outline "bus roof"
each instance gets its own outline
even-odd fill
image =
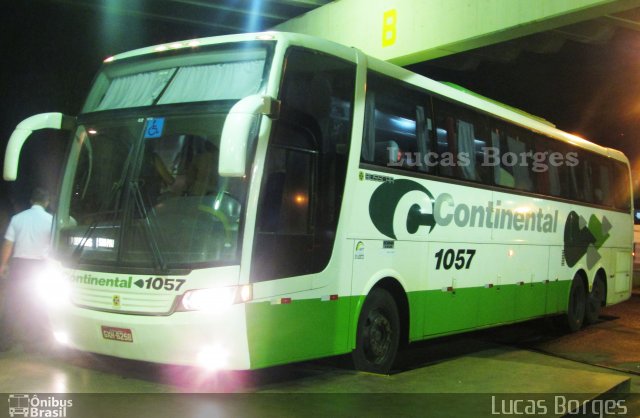
[[[628,163],[626,156],[618,150],[601,146],[578,136],[558,129],[551,122],[519,109],[491,99],[452,83],[442,83],[387,62],[367,56],[369,69],[378,71],[414,85],[424,88],[436,94],[446,97],[463,104],[569,144]],[[355,54],[355,49],[330,41],[303,34],[280,32],[262,32],[216,36],[161,44],[125,52],[105,59],[105,63],[143,55],[148,55],[173,50],[177,50],[221,43],[236,42],[251,40],[277,40],[303,46],[311,44],[312,48],[317,48],[326,52],[343,56],[348,53]]]

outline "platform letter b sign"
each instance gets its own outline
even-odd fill
[[[384,12],[383,16],[382,39],[382,46],[385,47],[391,46],[396,43],[397,29],[397,13],[396,9],[391,9]]]

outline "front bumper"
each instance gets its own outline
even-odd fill
[[[250,368],[244,304],[236,304],[221,312],[177,312],[167,316],[148,316],[113,313],[81,308],[71,305],[49,313],[52,332],[65,336],[64,344],[75,349],[122,358],[159,363],[207,367],[203,362],[203,353],[216,353],[216,368],[228,370],[244,370]],[[105,339],[102,334],[102,326],[131,330],[133,342],[128,342]]]

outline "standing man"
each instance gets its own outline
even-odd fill
[[[20,340],[27,350],[37,348],[45,337],[43,331],[46,327],[47,318],[43,314],[42,309],[34,296],[36,288],[35,279],[44,266],[46,256],[49,249],[53,217],[45,209],[49,203],[49,195],[47,191],[41,188],[35,188],[31,197],[31,208],[13,216],[6,231],[1,252],[0,267],[0,274],[6,281],[4,300],[3,325],[0,337],[3,346],[8,347],[16,340]]]

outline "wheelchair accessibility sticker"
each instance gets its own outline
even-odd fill
[[[144,138],[160,138],[162,135],[164,126],[165,118],[148,118],[146,124],[144,134]]]

